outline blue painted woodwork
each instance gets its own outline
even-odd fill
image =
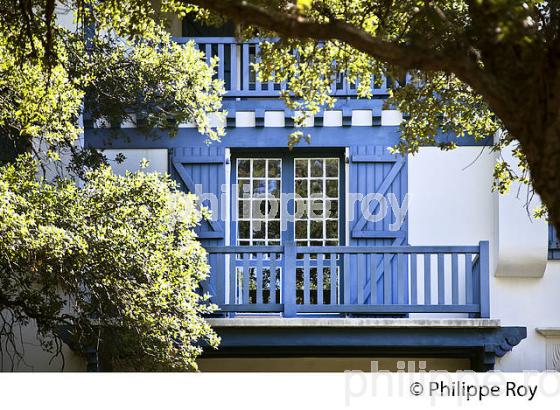
[[[156,130],[151,130],[152,135],[148,136],[140,129],[107,129],[85,128],[85,146],[101,149],[120,149],[133,148],[137,149],[199,147],[208,146],[205,137],[200,135],[195,128],[180,128],[176,136],[172,137],[163,132]],[[400,136],[399,127],[317,127],[302,129],[311,135],[310,143],[303,141],[297,145],[296,149],[330,148],[354,146],[363,146],[366,141],[371,141],[372,145],[390,147],[398,143]],[[226,135],[221,138],[221,142],[213,142],[212,145],[220,145],[224,148],[235,148],[268,149],[273,148],[286,149],[289,134],[293,132],[294,128],[262,128],[229,128]],[[469,137],[454,139],[458,146],[487,146],[491,144],[491,139],[476,141]],[[437,141],[451,140],[450,138],[442,136]]]
[[[406,160],[399,156],[389,154],[384,146],[352,146],[350,152],[365,153],[357,163],[352,160],[356,157],[351,155],[349,167],[350,192],[366,196],[373,191],[381,195],[394,194],[400,205],[403,201],[407,188]],[[371,299],[372,291],[377,300],[387,299],[396,303],[399,298],[397,281],[404,280],[404,287],[408,278],[399,274],[399,268],[404,270],[408,261],[400,261],[404,266],[399,266],[398,260],[392,254],[384,258],[384,263],[391,264],[391,269],[382,269],[381,261],[375,261],[373,256],[362,254],[345,255],[346,269],[352,276],[345,278],[351,283],[363,283],[362,287],[357,288],[346,286],[346,294],[347,303],[355,303],[355,300],[364,301]],[[366,222],[363,216],[349,221],[351,233],[350,245],[361,245],[376,246],[387,245],[398,246],[406,243],[406,219],[398,231],[389,229],[395,217],[389,212],[380,222]],[[245,150],[237,154],[232,154],[232,165],[238,157],[253,157],[282,158],[283,176],[282,191],[286,194],[294,192],[293,179],[293,157],[337,156],[332,152],[294,150],[292,153],[274,154],[267,152],[254,152]],[[344,214],[345,216],[344,195],[339,195],[339,224],[339,232],[340,244],[345,244]],[[304,290],[304,298],[309,301],[309,285],[310,271],[309,266],[304,264],[303,268]],[[293,241],[294,224],[290,219],[287,224],[287,229],[282,232],[282,241]],[[345,167],[341,166],[339,173],[339,192],[344,193]],[[236,223],[232,221],[230,243],[236,243]],[[355,203],[354,216],[362,215],[359,202]],[[236,184],[236,171],[233,165],[231,182]],[[403,301],[408,301],[408,293],[400,295]],[[237,204],[232,200],[232,215]],[[371,214],[376,213],[376,207],[371,207]],[[317,280],[321,282],[323,277],[318,275]],[[343,155],[339,163],[344,164]],[[377,206],[380,202],[374,201],[373,205]],[[293,208],[288,212],[293,215]],[[317,295],[320,300],[323,294]],[[359,274],[360,278],[352,277]],[[382,272],[387,272],[387,278]]]
[[[281,284],[279,290],[282,296],[283,308],[284,317],[292,317],[296,315],[296,295],[295,290],[296,286],[296,262],[297,254],[296,247],[294,242],[287,242],[284,247],[283,258],[283,272],[281,275]],[[283,284],[289,289],[293,289],[294,291],[282,291]]]
[[[338,285],[326,289],[322,295],[315,298],[324,302],[319,308],[305,305],[300,308],[301,312],[317,310],[346,313],[370,313],[374,311],[368,305],[391,305],[391,307],[377,307],[377,312],[387,314],[406,313],[414,311],[464,311],[476,316],[489,314],[480,304],[488,302],[484,294],[487,284],[480,280],[479,250],[471,249],[470,254],[458,258],[459,267],[474,274],[464,277],[466,300],[462,309],[455,303],[445,304],[440,307],[423,307],[417,295],[420,288],[432,299],[432,286],[442,276],[422,278],[418,274],[420,268],[433,269],[437,261],[419,248],[418,255],[398,258],[390,249],[384,254],[374,253],[364,250],[343,252],[335,259],[323,256],[323,267],[335,265],[336,270],[354,272],[342,276],[341,280],[334,277],[335,270],[329,269],[332,281],[339,280]],[[164,136],[158,139],[147,137],[135,129],[115,130],[86,130],[86,145],[101,148],[170,148],[170,170],[188,191],[193,191],[193,186],[200,183],[205,192],[219,193],[221,183],[225,182],[225,147],[235,150],[248,150],[255,155],[284,155],[289,130],[280,128],[236,128],[228,130],[221,142],[208,145],[195,129],[180,129],[176,138]],[[339,150],[349,146],[349,171],[350,191],[366,194],[381,191],[394,192],[399,202],[407,189],[406,161],[388,154],[386,147],[395,144],[399,139],[398,127],[342,127],[338,128],[313,128],[311,144],[304,143],[293,149],[293,155],[303,155],[320,149]],[[393,221],[390,216],[377,223],[349,221],[350,237],[349,249],[359,249],[363,244],[367,247],[392,246],[407,243],[406,221],[399,231],[390,231],[387,224]],[[239,262],[235,259],[210,255],[213,272],[204,288],[215,296],[216,304],[236,299],[235,286],[226,286],[225,274],[229,274],[229,284],[236,278],[231,268]],[[224,226],[218,220],[213,223],[204,223],[199,232],[204,246],[224,245]],[[283,312],[284,308],[279,296],[271,303],[259,305],[247,303],[253,311]],[[340,309],[331,307],[325,302],[339,297]],[[121,131],[126,138],[107,138],[111,131]],[[284,262],[280,251],[275,261],[280,268]],[[248,284],[243,288],[245,302],[249,300]],[[288,231],[283,239],[288,242],[293,238]],[[263,258],[263,268],[269,269],[268,260]],[[456,251],[440,249],[439,253],[452,253]],[[253,260],[246,258],[245,266],[251,265]],[[222,204],[218,204],[217,214],[221,213]],[[315,260],[309,260],[310,267],[314,267]],[[371,141],[371,145],[364,145],[364,141]],[[306,267],[298,261],[300,269]],[[375,281],[370,280],[373,271]],[[415,289],[412,293],[403,289]],[[282,300],[290,295],[282,295]],[[232,312],[239,308],[231,307]]]
[[[217,78],[224,81],[226,91],[225,98],[252,97],[278,97],[281,90],[286,90],[286,84],[269,81],[263,83],[259,81],[251,64],[258,61],[259,49],[259,43],[264,40],[275,41],[271,39],[253,39],[241,43],[234,37],[174,37],[175,41],[180,44],[194,41],[198,49],[205,52],[208,63],[212,57],[218,57],[217,72]],[[350,84],[345,75],[341,73],[332,82],[332,94],[336,96],[357,96],[357,84]],[[388,85],[387,80],[384,76],[379,87],[371,79],[372,95],[386,97],[388,93]]]
[[[217,285],[217,289],[236,288],[227,296],[213,294],[222,312],[283,312],[288,317],[305,313],[360,314],[403,314],[415,312],[434,313],[467,313],[474,317],[489,318],[489,274],[488,241],[483,241],[477,246],[374,246],[298,247],[292,242],[287,242],[282,246],[208,246],[207,251],[211,256],[226,255],[230,258],[229,268],[235,270],[237,274],[213,271],[217,281],[229,278],[230,283]],[[363,261],[368,258],[376,261],[373,266],[382,266],[374,271],[383,278],[381,282],[384,291],[379,298],[365,296],[368,288],[366,270]],[[265,270],[270,271],[272,266],[280,268],[280,281],[271,288],[271,280],[264,284],[261,276]],[[424,296],[420,299],[417,271],[419,255],[424,255],[425,271],[429,274],[423,274],[424,286]],[[316,280],[312,284],[309,274],[310,267],[327,274],[322,276],[331,278],[328,283]],[[257,273],[256,288],[250,289],[249,270],[255,268]],[[459,259],[463,259],[466,267],[460,283],[457,271]],[[303,284],[296,283],[296,271],[299,267],[305,272]],[[451,263],[451,272],[443,260],[446,254],[458,263]],[[437,299],[432,298],[433,279],[437,284]],[[362,262],[355,265],[350,261],[352,256],[362,258]],[[432,269],[431,261],[435,256],[437,272]],[[446,287],[445,278],[450,278],[452,286]],[[244,279],[241,283],[238,279],[238,274]]]
[[[502,357],[527,337],[527,330],[523,327],[429,327],[388,327],[381,325],[371,325],[344,327],[335,325],[318,327],[266,326],[252,326],[248,328],[241,325],[229,324],[225,326],[213,324],[215,330],[221,338],[220,349],[206,349],[202,357],[370,357],[459,357],[471,359],[471,369],[477,371],[487,371],[493,369],[497,357]]]
[[[354,145],[350,147],[349,170],[349,192],[356,193],[366,196],[373,193],[379,194],[386,198],[389,193],[394,195],[400,207],[408,190],[406,157],[390,154],[386,146],[378,145]],[[363,299],[367,301],[372,298],[396,303],[399,299],[397,281],[401,278],[405,283],[409,280],[399,275],[399,269],[407,269],[406,265],[408,261],[401,260],[403,266],[399,266],[399,262],[394,254],[388,254],[377,261],[373,255],[357,254],[348,257],[350,265],[349,270],[360,277],[350,279],[351,282],[365,283],[363,287],[350,292],[349,298],[353,301]],[[395,222],[395,217],[390,209],[382,220],[375,222],[368,220],[361,209],[362,203],[356,200],[353,211],[354,218],[348,222],[351,246],[398,246],[407,244],[407,221],[406,218],[398,230],[391,229],[391,224]],[[380,211],[380,202],[372,199],[368,212],[373,215]],[[408,292],[402,296],[404,301],[408,302]]]
[[[197,193],[196,185],[199,185],[199,192],[214,194],[217,198],[221,198],[220,193],[225,180],[225,155],[224,148],[217,144],[212,145],[176,148],[170,151],[170,174],[180,185],[185,192]],[[218,217],[222,210],[223,204],[218,201],[212,205],[201,197],[203,206],[210,207],[214,214],[212,219],[204,220],[195,230],[204,246],[225,245],[225,231],[224,222]],[[225,278],[219,276],[227,271],[224,258],[211,254],[207,260],[213,269],[213,273],[207,280],[202,283],[203,290],[217,296],[216,303],[225,303]]]
[[[233,149],[231,156],[231,176],[232,192],[234,192],[233,185],[237,183],[237,170],[235,165],[238,158],[264,158],[273,159],[277,158],[282,160],[282,181],[281,185],[283,194],[287,194],[294,193],[294,162],[295,158],[301,159],[318,157],[339,158],[339,164],[339,232],[340,244],[345,244],[344,233],[345,198],[344,185],[345,180],[344,153],[343,149],[326,149],[322,147],[312,149],[297,149],[291,150],[285,149],[275,149],[274,151],[259,149]],[[286,242],[293,241],[295,228],[293,220],[288,220],[286,224],[286,229],[281,231],[281,240]],[[237,233],[237,225],[235,221],[231,221],[231,225],[230,244],[236,243]],[[235,197],[232,195],[231,208],[231,214],[233,215],[237,212],[236,208]],[[294,204],[291,200],[287,205],[287,210],[290,215],[294,214]]]
[[[548,259],[555,260],[560,260],[560,240],[553,225],[549,223],[548,232],[549,244]]]
[[[216,195],[219,199],[222,187],[225,182],[225,174],[224,170],[225,162],[225,158],[224,149],[218,145],[212,145],[204,147],[186,147],[174,149],[171,154],[172,173],[183,186],[185,191],[195,193],[197,184],[200,188],[199,191]],[[225,233],[222,220],[211,220],[204,220],[196,230],[200,238],[207,239],[224,239]],[[212,207],[212,211],[218,215],[221,213],[221,205],[219,202]],[[206,199],[201,204],[209,208],[210,203]]]
[[[283,247],[274,251],[239,251],[240,259],[231,253],[210,252],[209,260],[213,273],[204,285],[224,311],[282,312],[286,316],[317,312],[353,314],[404,314],[415,311],[446,312],[463,312],[475,316],[488,317],[487,251],[482,243],[477,249],[440,248],[436,250],[414,247],[414,252],[406,251],[408,224],[406,219],[398,231],[389,228],[395,217],[391,212],[377,223],[362,218],[359,201],[352,205],[354,218],[346,220],[344,191],[360,194],[378,193],[385,196],[391,192],[401,206],[407,191],[408,170],[406,158],[390,154],[386,148],[400,142],[399,127],[349,127],[353,109],[371,109],[375,125],[379,123],[385,90],[379,89],[376,98],[370,100],[351,98],[356,93],[341,74],[333,86],[338,98],[333,109],[343,112],[343,127],[322,127],[322,111],[316,115],[314,128],[302,129],[312,135],[311,143],[301,142],[289,153],[286,148],[293,124],[287,121],[287,128],[263,128],[265,110],[281,110],[287,118],[295,114],[279,99],[245,99],[250,96],[274,97],[284,85],[257,81],[250,65],[254,60],[258,45],[255,40],[238,46],[235,39],[207,38],[196,39],[209,58],[214,55],[221,57],[216,76],[225,80],[231,99],[224,100],[228,123],[227,134],[219,141],[209,145],[195,128],[180,128],[175,138],[155,129],[148,137],[142,129],[91,129],[86,120],[85,145],[100,149],[151,148],[167,148],[170,154],[169,171],[185,191],[194,192],[199,184],[203,192],[220,195],[225,179],[226,162],[225,151],[231,149],[233,165],[236,155],[284,158],[282,191],[293,192],[293,157],[338,155],[341,160],[339,226],[340,250],[292,248],[294,237],[293,221],[282,234]],[[203,221],[197,232],[204,246],[209,249],[235,243],[237,224],[219,220]],[[483,146],[492,144],[492,138],[476,142],[472,137],[461,138],[440,134],[436,142],[455,142],[460,146]],[[236,111],[254,111],[256,115],[256,128],[233,128]],[[242,276],[242,283],[238,285],[237,269],[247,272],[249,268],[254,269],[255,282],[250,284],[248,275]],[[294,278],[282,276],[282,270],[289,272],[302,270],[302,286]],[[225,203],[219,202],[211,207],[214,215],[222,215]],[[450,267],[444,268],[444,254],[452,255]],[[379,208],[378,201],[373,201],[369,211],[374,214]],[[418,296],[422,290],[431,303],[425,304]],[[235,166],[231,166],[231,183],[236,183]],[[324,271],[326,275],[313,278],[312,270]],[[452,283],[449,296],[444,291],[449,279]],[[434,274],[426,277],[419,275],[426,269]],[[323,288],[323,292],[312,291],[313,287]],[[471,273],[463,277],[458,273],[464,271]],[[230,237],[226,238],[226,229],[230,227]],[[284,289],[294,289],[294,293],[286,293]],[[287,212],[295,211],[290,203]]]

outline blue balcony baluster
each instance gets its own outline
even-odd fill
[[[248,312],[282,313],[286,317],[312,313],[347,315],[351,314],[372,315],[401,315],[409,313],[452,313],[489,318],[489,247],[487,241],[483,241],[477,246],[376,246],[296,247],[294,242],[288,242],[283,246],[260,246],[246,247],[236,246],[206,247],[214,261],[227,255],[230,263],[214,263],[212,274],[216,282],[225,281],[230,283],[218,283],[215,290],[224,294],[212,295],[222,311],[239,313]],[[437,270],[432,269],[432,260],[437,261]],[[423,263],[418,262],[419,255],[423,255]],[[371,295],[366,297],[365,288]],[[226,273],[219,269],[230,269]]]
[[[284,246],[284,257],[283,264],[284,268],[282,284],[283,286],[282,294],[283,310],[284,317],[292,317],[296,315],[296,256],[297,258],[295,242],[287,242]]]
[[[178,44],[183,44],[189,41],[194,41],[200,50],[205,52],[208,64],[212,56],[217,56],[219,60],[216,70],[216,77],[224,81],[226,88],[225,98],[264,97],[278,97],[281,90],[277,90],[273,81],[262,83],[257,79],[251,65],[253,61],[251,56],[255,57],[254,61],[259,62],[259,40],[255,39],[242,42],[233,37],[175,37],[174,39]],[[341,97],[356,97],[358,84],[350,84],[346,73],[340,73],[333,79],[332,94]],[[378,96],[388,96],[387,79],[383,77],[380,88],[375,86],[373,77],[371,83],[372,94]],[[280,89],[285,89],[287,85],[283,81],[280,85]]]

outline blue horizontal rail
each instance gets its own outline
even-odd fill
[[[215,291],[211,296],[223,312],[241,313],[245,312],[282,313],[285,317],[312,313],[350,315],[401,315],[411,313],[444,313],[467,314],[472,317],[489,317],[489,249],[487,240],[476,246],[350,246],[296,247],[295,243],[289,241],[282,246],[211,246],[206,248],[213,269],[211,275]]]
[[[276,41],[272,39],[254,39],[241,41],[233,37],[175,37],[174,41],[180,44],[185,44],[190,41],[194,42],[197,48],[205,53],[208,62],[214,57],[218,57],[218,64],[216,70],[216,78],[223,81],[226,89],[225,97],[234,98],[257,97],[279,97],[281,92],[287,87],[285,82],[277,83],[272,81],[260,82],[253,66],[260,59],[260,49],[259,44],[264,41]],[[356,97],[358,85],[350,82],[345,74],[341,72],[333,79],[331,88],[333,96],[342,97]],[[389,93],[387,80],[384,76],[377,85],[372,77],[371,82],[371,91],[374,96],[385,96]]]

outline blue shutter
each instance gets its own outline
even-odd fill
[[[209,207],[214,215],[218,216],[217,220],[207,220],[203,221],[197,231],[201,239],[217,239],[207,245],[223,245],[223,240],[225,236],[224,228],[224,224],[219,217],[221,211],[222,203],[221,189],[225,181],[225,156],[223,148],[216,146],[205,146],[203,147],[187,147],[174,149],[172,153],[172,159],[173,171],[175,178],[179,181],[186,192],[196,193],[196,185],[200,185],[203,193],[214,194],[218,199],[216,206],[212,209],[208,200],[202,202],[203,205]]]
[[[549,252],[548,259],[551,259],[556,260],[560,259],[560,240],[553,225],[549,223]]]
[[[390,193],[394,194],[400,206],[408,190],[407,165],[406,157],[390,154],[385,146],[364,145],[350,147],[349,170],[349,193],[358,193],[365,196],[371,193],[378,193],[386,197]],[[406,286],[400,288],[407,288],[407,260],[400,260],[393,254],[388,254],[376,259],[376,255],[353,255],[350,262],[351,270],[350,275],[365,275],[365,285],[363,292],[351,293],[351,297],[357,304],[357,297],[364,298],[363,303],[408,303],[408,295],[398,295],[397,290],[399,281],[404,281]],[[389,205],[387,215],[381,220],[376,222],[368,221],[361,212],[361,204],[358,200],[353,206],[353,220],[349,221],[350,237],[350,245],[359,246],[398,246],[407,244],[407,220],[405,220],[398,231],[392,231],[389,227],[396,219]],[[391,278],[385,279],[383,275],[383,264],[390,266]],[[370,208],[371,215],[377,213],[379,206],[378,201],[372,201]],[[373,288],[378,290],[371,300],[371,282],[372,278],[378,283]],[[353,277],[350,283],[362,283],[357,277]]]
[[[221,190],[225,183],[225,149],[214,144],[209,146],[176,148],[171,152],[172,176],[178,181],[185,192],[196,193],[196,185],[200,185],[200,192],[214,194],[218,199],[216,206],[211,207],[208,200],[203,200],[202,205],[207,206],[217,218],[213,220],[203,220],[195,230],[204,246],[220,246],[225,245],[225,237],[224,222],[220,217],[224,200],[221,194]],[[223,303],[223,298],[226,290],[221,289],[225,281],[216,280],[218,274],[225,272],[225,264],[224,255],[209,255],[209,262],[213,274],[202,284],[203,290],[211,295],[213,303]]]

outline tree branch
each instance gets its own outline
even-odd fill
[[[446,56],[433,50],[410,44],[397,44],[371,35],[358,27],[337,19],[324,23],[317,22],[302,16],[278,11],[263,7],[241,0],[193,0],[188,2],[224,15],[236,21],[258,26],[286,37],[321,40],[339,40],[384,62],[408,69],[416,68],[428,71],[450,71],[451,62]]]
[[[292,14],[288,11],[280,11],[256,5],[244,0],[188,0],[188,4],[194,4],[227,17],[237,22],[242,22],[269,30],[285,37],[320,40],[338,40],[387,64],[397,66],[407,70],[416,69],[424,71],[453,73],[462,81],[471,86],[475,91],[484,96],[497,115],[503,118],[510,118],[510,111],[497,82],[482,69],[472,57],[472,50],[465,50],[459,43],[451,50],[439,51],[416,44],[392,42],[372,35],[354,25],[335,19],[325,23],[318,22],[297,14]]]

